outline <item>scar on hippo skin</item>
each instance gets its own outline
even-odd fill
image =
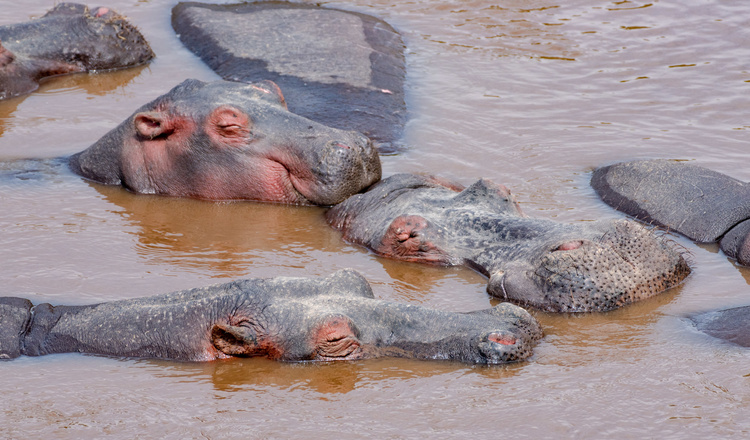
[[[384,257],[438,265],[466,265],[489,277],[487,292],[502,299],[552,312],[574,312],[607,311],[655,295],[679,284],[691,272],[687,262],[671,243],[633,221],[561,223],[525,217],[512,193],[505,187],[483,179],[460,191],[450,188],[434,177],[398,173],[374,185],[365,193],[355,195],[329,210],[326,215],[328,223],[343,234],[344,240],[365,246]]]
[[[121,185],[132,192],[213,200],[252,200],[281,203],[315,205],[333,205],[377,182],[381,176],[381,165],[378,153],[371,141],[360,133],[340,130],[322,125],[289,112],[280,89],[271,80],[250,84],[221,81],[207,83],[196,80],[187,80],[164,95],[145,105],[89,148],[72,156],[69,162],[72,170],[85,178],[108,185]]]
[[[278,83],[287,96],[290,111],[333,128],[359,131],[372,139],[381,153],[393,153],[405,148],[401,140],[407,113],[404,97],[405,62],[403,41],[397,31],[384,21],[368,15],[309,4],[285,2],[255,2],[235,4],[206,4],[194,2],[181,2],[172,9],[172,26],[183,44],[225,80],[247,82],[269,79]]]
[[[532,347],[542,336],[541,326],[528,312],[507,302],[491,308],[468,313],[453,313],[375,299],[369,284],[359,273],[351,270],[340,270],[325,278],[293,278],[249,279],[160,295],[85,306],[54,306],[45,303],[34,306],[26,298],[0,297],[0,359],[12,359],[22,355],[35,356],[58,353],[75,352],[112,356],[170,359],[185,361],[208,361],[227,358],[260,356],[282,361],[323,361],[352,360],[388,356],[455,361],[479,364],[497,364],[523,360],[532,355]]]
[[[122,16],[108,8],[101,7],[92,11],[85,5],[73,3],[60,3],[40,18],[19,24],[0,26],[0,100],[33,92],[44,78],[64,74],[128,68],[143,64],[155,57],[149,45],[139,31]]]
[[[619,163],[594,170],[591,181],[592,186],[603,201],[614,208],[640,220],[681,234],[695,241],[705,243],[719,241],[720,247],[726,255],[744,265],[750,265],[750,221],[750,185],[720,173],[682,161],[662,160],[645,160]]]

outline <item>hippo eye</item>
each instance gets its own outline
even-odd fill
[[[361,351],[361,344],[357,336],[357,330],[353,323],[348,317],[337,315],[326,319],[318,325],[313,334],[313,342],[314,350],[313,357],[322,360],[350,359],[357,356]]]
[[[351,336],[348,335],[337,338],[327,340],[320,343],[317,348],[317,354],[320,359],[340,359],[349,357],[360,349],[360,344],[358,340]]]

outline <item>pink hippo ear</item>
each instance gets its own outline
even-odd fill
[[[137,131],[141,136],[152,139],[162,136],[166,136],[174,132],[174,125],[171,119],[162,112],[139,112],[134,117],[134,125]]]
[[[8,65],[14,61],[15,59],[15,55],[10,51],[3,46],[0,41],[0,68],[2,68]]]
[[[209,116],[206,123],[206,131],[216,144],[228,144],[232,146],[241,146],[245,144],[250,136],[251,130],[251,122],[250,118],[245,112],[235,107],[227,105],[223,105],[215,109]]]
[[[424,217],[416,215],[403,215],[394,219],[383,236],[379,244],[373,247],[376,252],[384,256],[401,260],[441,265],[452,265],[452,258],[425,235],[431,225]]]
[[[219,324],[215,324],[211,331],[211,340],[214,346],[220,351],[225,354],[233,356],[253,356],[262,354],[259,345],[256,334],[252,329],[242,326],[236,326]]]
[[[268,80],[263,80],[249,85],[250,88],[258,92],[258,96],[261,98],[279,105],[285,109],[287,109],[287,105],[285,99],[281,90],[275,82]]]

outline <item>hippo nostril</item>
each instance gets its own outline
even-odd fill
[[[574,250],[579,248],[582,246],[583,242],[579,240],[573,240],[575,241],[570,241],[562,244],[557,247],[557,248],[553,250],[553,252],[558,251],[565,251]]]
[[[493,333],[488,336],[488,341],[503,345],[512,345],[516,344],[517,340],[514,336],[503,335],[499,333]]]

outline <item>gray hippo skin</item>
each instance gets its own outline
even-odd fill
[[[29,301],[19,298],[0,298],[0,357],[13,358],[22,355],[35,356],[56,353],[77,352],[103,355],[171,359],[186,361],[207,361],[235,356],[261,356],[284,361],[325,361],[363,359],[384,356],[452,360],[470,363],[495,364],[521,360],[531,355],[533,345],[542,335],[538,322],[525,310],[507,303],[489,309],[468,313],[451,313],[375,299],[367,281],[354,270],[341,270],[325,278],[314,279],[298,278],[249,279],[155,296],[86,306],[54,306],[42,304],[33,307]]]
[[[297,204],[332,205],[380,180],[381,170],[378,153],[370,141],[360,133],[330,128],[289,112],[280,89],[271,81],[249,84],[221,81],[207,83],[196,80],[186,80],[166,94],[145,105],[89,148],[69,158],[71,169],[78,174],[100,183],[123,186],[132,192],[214,200],[242,199]]]
[[[695,241],[704,243],[720,241],[720,247],[727,255],[745,266],[750,264],[750,185],[720,173],[698,166],[672,160],[644,160],[620,163],[596,169],[592,176],[591,185],[604,202],[616,209],[638,219],[682,234]]]
[[[380,255],[403,260],[443,265],[466,264],[489,277],[488,292],[493,296],[552,312],[606,311],[659,293],[679,283],[691,272],[683,257],[663,241],[635,222],[627,221],[566,224],[524,216],[507,188],[482,179],[462,191],[462,187],[428,176],[401,174],[385,179],[363,194],[356,195],[327,212],[328,224],[341,231],[346,240],[369,247]]]
[[[37,89],[40,80],[47,77],[72,73],[118,69],[140,65],[152,59],[154,55],[149,45],[139,31],[122,16],[106,7],[101,7],[90,10],[86,5],[71,3],[59,3],[42,17],[28,22],[0,27],[0,100],[32,92]]]
[[[709,312],[690,317],[697,329],[713,337],[725,340],[732,343],[745,347],[750,347],[750,306],[746,306],[729,309]]]
[[[402,149],[398,144],[407,117],[404,99],[405,66],[403,41],[393,28],[383,21],[364,14],[296,3],[276,2],[261,2],[226,5],[215,5],[187,2],[176,5],[172,12],[172,24],[183,44],[226,80],[252,82],[267,79],[276,82],[287,96],[290,111],[332,127],[360,131],[372,139],[383,154]]]

